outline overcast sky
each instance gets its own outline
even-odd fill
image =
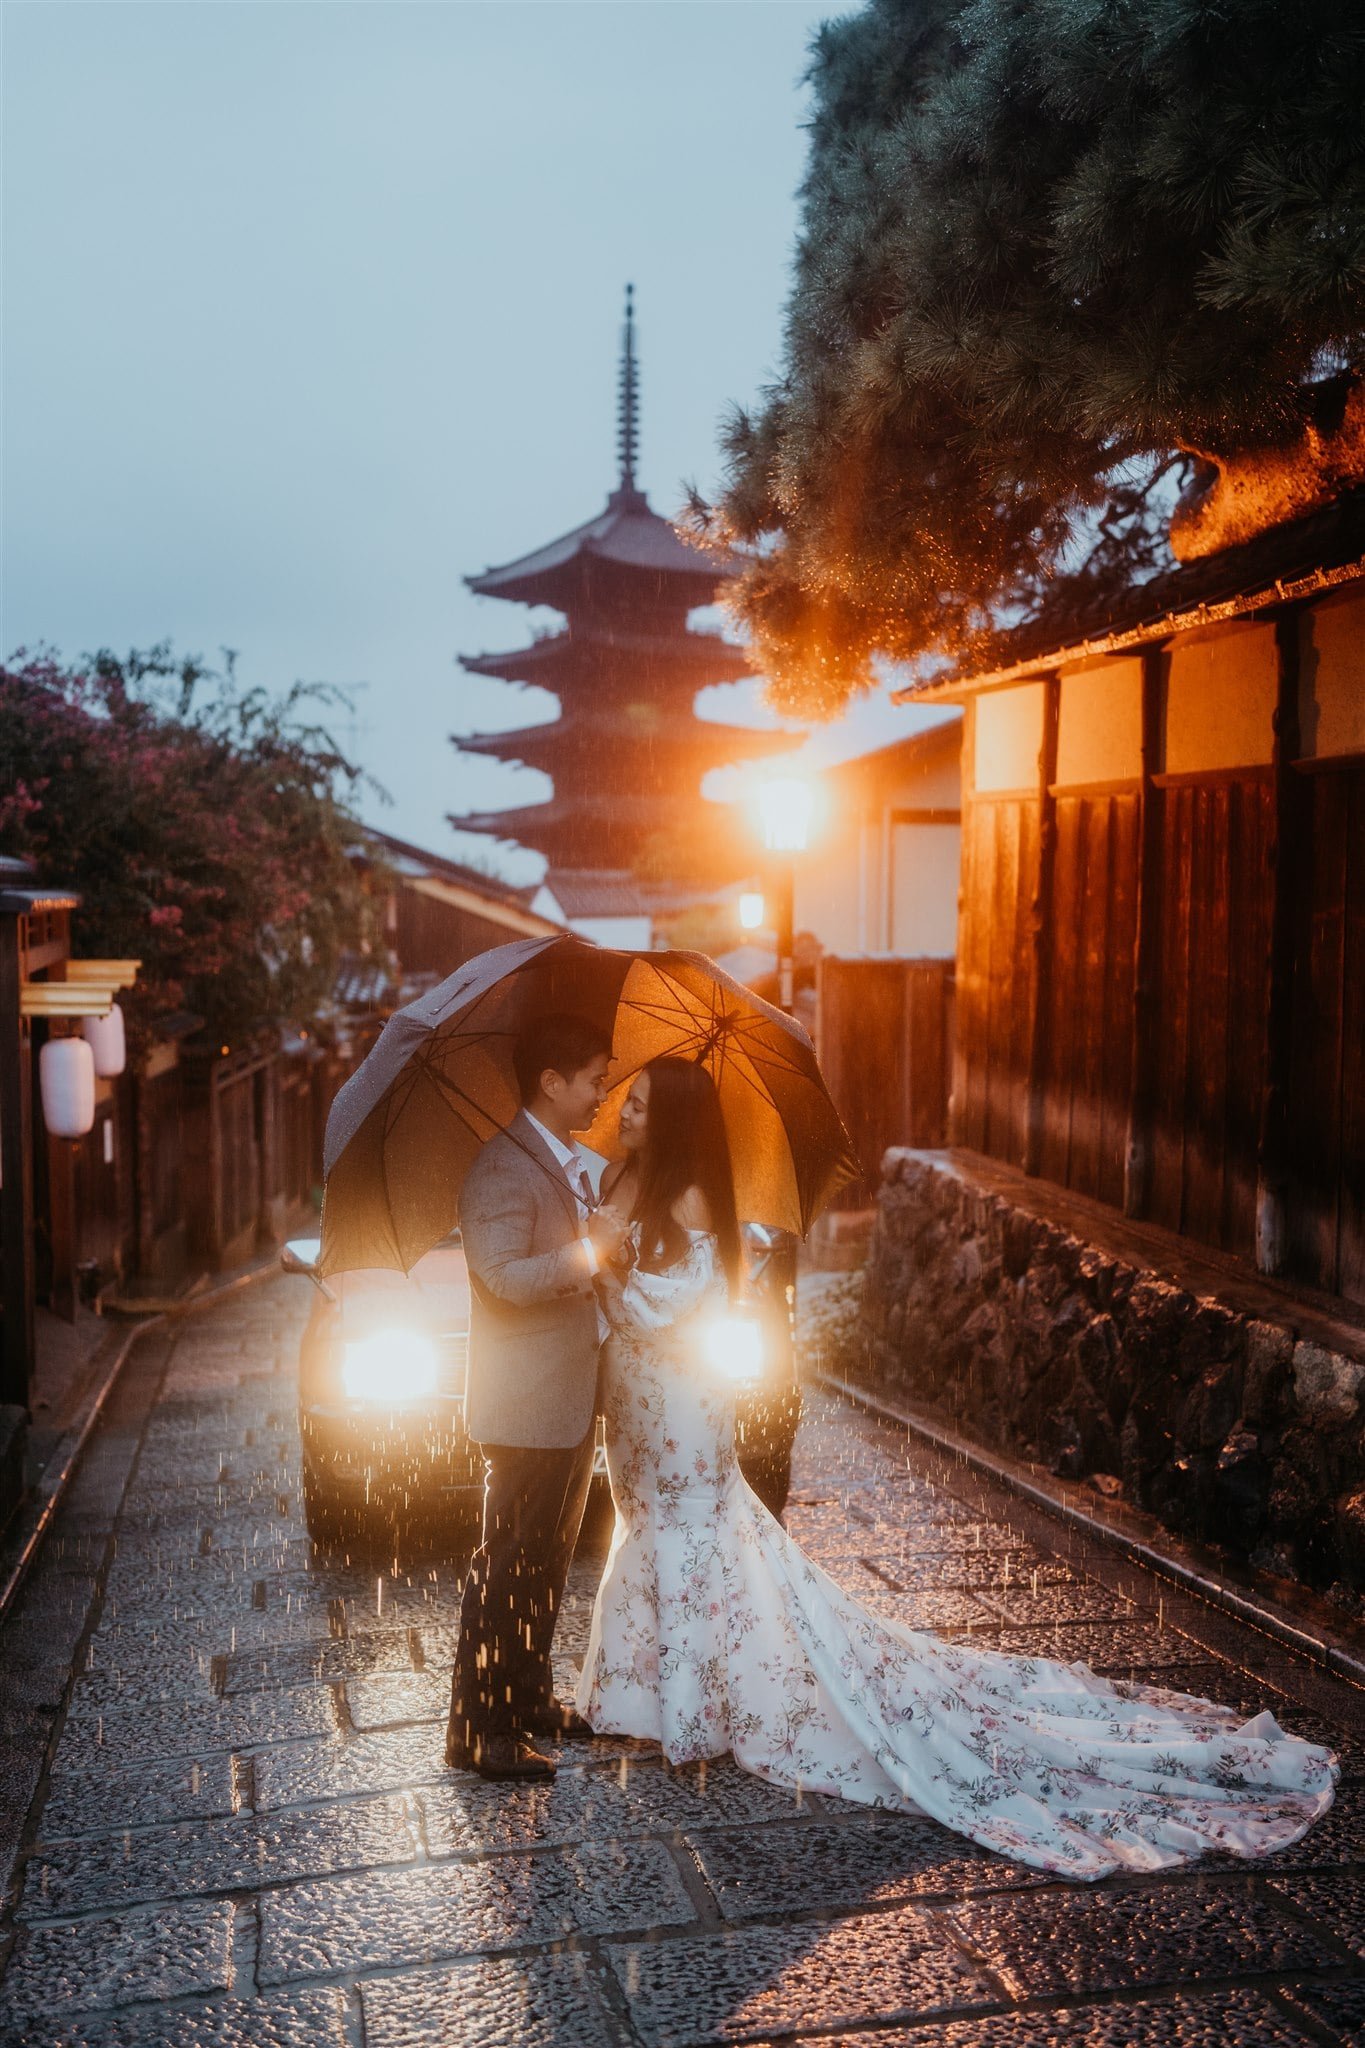
[[[396,802],[366,805],[375,824],[453,855],[494,845],[451,835],[446,812],[523,803],[549,790],[542,777],[454,754],[449,733],[526,724],[554,701],[462,675],[454,654],[520,643],[530,615],[469,594],[461,576],[523,553],[597,512],[614,481],[616,358],[624,281],[636,282],[642,374],[641,480],[658,511],[676,512],[684,479],[716,480],[716,425],[728,402],[751,402],[776,365],[802,164],[805,46],[827,8],[780,0],[336,0],[6,0],[0,11],[4,89],[3,650],[49,644],[65,656],[171,638],[182,652],[236,648],[243,680],[284,688],[298,676],[360,686],[350,741]],[[917,715],[870,706],[816,742],[830,759],[912,730]],[[506,872],[529,880],[539,858],[508,855]],[[734,717],[736,691],[705,706]]]

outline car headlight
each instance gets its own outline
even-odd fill
[[[764,1337],[761,1323],[756,1315],[741,1308],[707,1322],[702,1331],[703,1354],[708,1365],[717,1376],[737,1384],[753,1384],[762,1378],[765,1359]]]
[[[341,1372],[342,1387],[347,1398],[380,1404],[409,1402],[433,1395],[438,1391],[440,1362],[437,1347],[429,1337],[417,1330],[399,1328],[380,1332],[345,1343]]]

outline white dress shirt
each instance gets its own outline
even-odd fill
[[[529,1112],[525,1111],[527,1119],[564,1171],[565,1177],[577,1203],[582,1230],[581,1237],[590,1273],[596,1275],[600,1263],[597,1248],[586,1234],[586,1223],[591,1211],[591,1180],[584,1157],[576,1146],[564,1143]]]

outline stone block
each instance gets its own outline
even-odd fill
[[[1332,1936],[1359,1956],[1365,1957],[1365,1871],[1358,1870],[1319,1875],[1295,1874],[1270,1878],[1270,1889],[1292,1904],[1295,1911],[1308,1915]],[[1301,1967],[1291,1963],[1288,1968]]]
[[[1269,1322],[1254,1320],[1247,1322],[1245,1337],[1243,1413],[1248,1424],[1269,1427],[1276,1425],[1291,1387],[1294,1340],[1289,1331]]]
[[[1328,2038],[1334,2038],[1344,2044],[1358,2043],[1365,2038],[1365,1977],[1357,1976],[1350,1979],[1331,1982],[1298,1984],[1282,1987],[1282,1995],[1294,2010],[1305,2015],[1316,2027],[1328,2030]]]
[[[1182,1448],[1216,1452],[1232,1432],[1239,1418],[1242,1402],[1242,1370],[1238,1361],[1223,1359],[1208,1365],[1186,1392],[1179,1409],[1176,1430],[1177,1439]]]
[[[23,1929],[0,1989],[0,2035],[40,2016],[51,2026],[66,2013],[229,1989],[231,1981],[232,1903],[193,1901],[167,1907]]]
[[[196,1822],[85,1837],[40,1851],[29,1863],[19,1918],[44,1920],[63,1913],[231,1890],[340,1871],[411,1862],[418,1853],[417,1812],[410,1799],[387,1797],[265,1815],[244,1815],[209,1829]]]
[[[426,1837],[433,1856],[474,1854],[544,1845],[561,1845],[728,1826],[794,1820],[824,1804],[779,1786],[769,1785],[725,1759],[672,1771],[657,1761],[561,1770],[554,1783],[499,1785],[486,1783],[473,1774],[447,1774],[446,1781],[418,1794],[426,1819]],[[596,1756],[596,1744],[588,1751],[579,1746],[579,1755]]]
[[[611,2048],[621,2040],[616,2021],[604,2006],[601,1994],[602,1966],[585,1954],[476,1959],[439,1970],[367,1980],[360,1985],[367,2048],[568,2048]]]
[[[22,1405],[5,1403],[0,1405],[0,1532],[4,1529],[18,1508],[25,1495],[24,1471],[28,1431],[28,1412]]]
[[[204,1697],[197,1687],[180,1699],[138,1709],[135,1693],[109,1707],[83,1697],[86,1688],[79,1682],[74,1689],[71,1710],[63,1734],[59,1760],[74,1768],[114,1768],[128,1759],[189,1758],[331,1732],[336,1726],[332,1695],[327,1687],[291,1689],[234,1700]]]
[[[313,1641],[240,1650],[225,1658],[222,1686],[225,1695],[252,1693],[378,1671],[410,1672],[413,1668],[411,1641],[407,1627],[375,1630],[334,1638],[316,1637]]]
[[[934,1822],[914,1817],[850,1814],[839,1821],[811,1821],[797,1830],[786,1827],[723,1829],[690,1837],[690,1844],[724,1917],[730,1921],[773,1918],[815,1910],[848,1912],[920,1897],[955,1897],[980,1891],[1029,1887],[1047,1881],[1039,1874],[992,1856]]]
[[[1333,1511],[1336,1537],[1344,1573],[1356,1584],[1365,1583],[1365,1483],[1348,1489],[1336,1498]]]
[[[350,1678],[346,1682],[346,1697],[353,1726],[362,1731],[425,1721],[445,1721],[449,1711],[451,1684],[449,1672],[437,1670]]]
[[[63,1764],[64,1748],[53,1771],[39,1821],[39,1840],[46,1842],[119,1828],[232,1816],[235,1810],[231,1755],[222,1753],[198,1759],[124,1760],[115,1768],[78,1768]]]
[[[1330,1429],[1352,1423],[1360,1417],[1359,1394],[1365,1375],[1365,1363],[1304,1340],[1295,1344],[1292,1361],[1295,1401],[1303,1419],[1317,1428]]]
[[[256,1800],[259,1812],[268,1812],[310,1801],[338,1799],[395,1791],[436,1781],[445,1775],[443,1723],[426,1723],[377,1734],[365,1734],[346,1741],[335,1735],[329,1740],[289,1745],[259,1753],[255,1760]]]
[[[703,1938],[634,1945],[614,1944],[607,1950],[638,2037],[649,2048],[688,2048],[692,2043],[764,2041],[799,2027],[812,2033],[853,2023],[904,2017],[921,2021],[996,2002],[998,1995],[926,1911],[910,1906],[835,1922],[776,1929],[752,1927]]]
[[[1028,1896],[977,1900],[952,1908],[951,1920],[961,1937],[1017,1999],[1070,1996],[1116,1989],[1313,1970],[1332,1966],[1334,1946],[1276,1906],[1239,1885],[1197,1880],[1179,1887],[1142,1886],[1129,1892],[1062,1892],[1049,1895],[1046,1912]]]
[[[1190,1993],[1158,2000],[1129,2000],[1071,2009],[1008,2013],[946,2022],[924,2038],[924,2048],[1306,2048],[1298,2028],[1264,1995],[1247,1989],[1204,1994]],[[914,2032],[876,2030],[836,2041],[809,2042],[810,2048],[865,2048],[918,2048]]]
[[[67,2023],[54,2034],[45,2029],[19,2038],[40,2048],[347,2048],[342,1993],[331,1987],[273,1994],[262,1998],[224,1998],[187,2006],[156,2005],[115,2013],[103,2013]]]
[[[432,1962],[478,1952],[553,1942],[574,1934],[608,1935],[692,1923],[696,1914],[674,1863],[662,1842],[599,1843],[420,1868],[308,1881],[263,1896],[259,1980],[266,1985],[333,1972]]]

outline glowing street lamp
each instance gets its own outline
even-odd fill
[[[814,810],[815,792],[810,781],[800,776],[769,777],[758,784],[757,800],[764,841],[771,852],[799,853],[807,850]]]

